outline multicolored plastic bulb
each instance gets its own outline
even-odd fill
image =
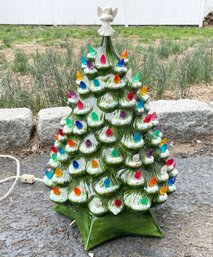
[[[119,208],[121,205],[121,200],[119,199],[115,199],[114,204],[115,202],[115,206]]]
[[[67,90],[67,97],[73,99],[75,99],[77,96],[77,94],[72,90]]]
[[[58,161],[57,156],[57,154],[52,154],[51,157],[53,160],[53,161],[57,162]]]
[[[111,128],[107,128],[105,132],[105,133],[107,137],[111,137],[112,136],[112,132]]]
[[[122,60],[118,60],[117,65],[119,67],[123,67],[124,65],[124,59],[120,59]]]
[[[51,171],[47,170],[45,172],[45,176],[49,179],[51,179],[53,177],[53,173]]]
[[[95,56],[97,53],[95,49],[90,45],[88,47],[88,52],[93,56]]]
[[[94,121],[98,121],[99,119],[99,117],[97,113],[96,112],[92,112],[91,117],[93,122]]]
[[[92,168],[94,169],[99,167],[99,164],[96,160],[92,160],[91,163]]]
[[[79,72],[81,71],[77,71],[76,74],[76,80],[80,81],[83,80],[83,75]]]
[[[87,147],[91,147],[92,145],[92,143],[90,139],[87,139],[85,142],[85,143]]]
[[[60,189],[54,186],[53,187],[52,189],[55,195],[60,195],[61,193],[61,191],[59,190]]]
[[[136,83],[140,81],[141,75],[140,77],[140,73],[139,73],[135,74],[135,75],[133,79],[135,83],[136,81]]]
[[[110,180],[111,179],[107,178],[104,180],[104,184],[106,188],[110,187]]]
[[[52,146],[51,149],[54,154],[57,154],[58,150],[55,146]]]
[[[76,144],[75,143],[72,139],[68,139],[68,145],[71,147],[75,147]]]
[[[129,51],[125,50],[121,53],[121,58],[123,59],[127,59],[128,57],[128,52]]]
[[[100,62],[101,64],[106,65],[107,62],[106,57],[103,53],[100,58]]]
[[[139,100],[141,101],[137,102],[137,107],[138,109],[142,109],[144,107],[145,101],[143,100]]]
[[[129,101],[133,100],[134,96],[134,92],[132,91],[128,93],[127,98]]]
[[[146,86],[144,86],[140,89],[140,93],[142,96],[146,95],[147,91],[148,90]]]
[[[161,146],[160,147],[161,152],[163,152],[164,153],[167,149],[167,144],[165,144]]]
[[[161,187],[159,191],[159,192],[161,195],[165,195],[167,193],[168,189],[169,188],[165,185]]]
[[[114,157],[118,157],[119,156],[119,152],[117,148],[114,148],[112,152],[112,156]]]
[[[175,177],[171,178],[170,178],[167,183],[170,187],[171,186],[175,183],[176,179]]]
[[[152,149],[148,149],[147,152],[147,157],[150,158],[152,157],[153,153]]]
[[[83,128],[83,124],[79,121],[77,120],[75,123],[75,124],[79,130]]]
[[[146,197],[142,197],[141,200],[141,202],[143,205],[147,205],[148,203],[148,199]]]
[[[93,81],[93,83],[95,87],[99,87],[100,85],[100,84],[99,80],[95,78]]]
[[[59,168],[56,168],[55,173],[57,177],[62,177],[63,173],[62,172]]]
[[[59,128],[61,129],[58,129],[59,134],[63,137],[65,136],[64,131],[63,133],[63,129]]]
[[[86,89],[87,87],[85,82],[83,81],[81,81],[80,84],[80,88],[82,89]]]
[[[91,61],[87,61],[87,66],[89,69],[93,69],[94,67],[93,63]]]
[[[149,184],[152,188],[153,187],[157,184],[157,180],[155,176],[154,178],[151,178],[149,182]]]
[[[154,131],[153,132],[153,136],[155,137],[159,137],[160,133],[160,130],[156,130]]]
[[[86,57],[82,56],[81,59],[82,65],[87,66],[87,61]]]
[[[151,114],[148,114],[144,119],[145,124],[146,123],[149,123],[151,120]]]
[[[137,179],[141,179],[141,172],[142,171],[138,170],[134,173],[134,178]]]
[[[141,140],[141,136],[140,133],[136,132],[138,133],[136,133],[133,135],[133,139],[135,143],[139,142]]]
[[[114,83],[117,84],[121,82],[121,78],[120,78],[119,74],[115,74],[114,79]]]
[[[79,110],[83,110],[84,109],[84,105],[82,101],[80,99],[77,103],[77,105],[79,109]]]
[[[69,119],[67,116],[66,121],[67,126],[72,127],[73,127],[73,123],[70,118]]]
[[[58,150],[60,154],[65,154],[66,152],[63,148],[59,147]]]
[[[120,113],[120,118],[125,119],[126,117],[126,113],[123,109]]]
[[[81,194],[81,190],[77,187],[75,188],[74,189],[74,193],[78,196],[82,195]]]
[[[73,167],[76,169],[78,169],[80,165],[79,164],[75,159],[73,162]]]

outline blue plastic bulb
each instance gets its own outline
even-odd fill
[[[75,123],[77,127],[79,130],[83,128],[83,124],[79,121],[77,120]]]
[[[167,144],[165,144],[160,147],[161,152],[163,152],[164,153],[167,149]]]
[[[140,133],[136,133],[133,135],[133,139],[135,143],[139,142],[141,138],[141,137]]]
[[[73,166],[76,170],[77,169],[79,168],[79,164],[75,159],[73,162]]]
[[[144,107],[145,101],[144,100],[140,100],[137,104],[137,108],[142,109]]]
[[[124,59],[122,59],[118,61],[117,64],[118,67],[123,67],[124,65]]]
[[[82,89],[86,89],[87,87],[85,82],[83,81],[81,81],[80,84],[80,88]]]
[[[171,178],[170,178],[167,183],[170,187],[171,186],[175,183],[176,179],[175,177]]]
[[[51,179],[53,176],[52,172],[51,172],[48,170],[45,171],[45,176],[49,179]]]
[[[82,56],[81,59],[82,65],[88,66],[87,65],[87,61],[86,57]]]
[[[59,147],[58,150],[60,154],[65,154],[65,150],[63,148]]]
[[[96,85],[96,87],[100,86],[100,84],[99,80],[95,78],[93,81],[95,87]]]
[[[110,187],[110,180],[111,179],[107,178],[104,180],[104,184],[106,188]]]

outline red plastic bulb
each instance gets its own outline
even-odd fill
[[[139,170],[134,173],[134,178],[136,179],[140,179],[141,177],[141,172]]]
[[[80,99],[77,103],[78,108],[81,110],[85,109],[84,108],[84,105],[82,101],[81,103]]]
[[[147,123],[149,123],[151,120],[151,114],[147,115],[144,119],[144,122]]]
[[[107,60],[106,61],[106,57],[103,53],[100,58],[100,63],[104,65],[106,64]]]
[[[51,149],[54,154],[57,154],[58,151],[56,147],[52,146]]]
[[[65,136],[64,131],[63,133],[63,129],[59,128],[61,129],[58,129],[58,131],[61,136]]]
[[[116,199],[114,202],[116,207],[120,207],[121,205],[121,200],[120,199]]]
[[[155,120],[157,117],[156,112],[155,112],[151,114],[151,120]]]
[[[112,135],[112,130],[109,128],[108,128],[105,133],[107,137],[111,137]]]
[[[134,92],[132,90],[127,96],[128,100],[131,100],[129,101],[133,100],[134,96]]]

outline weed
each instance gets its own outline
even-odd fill
[[[16,50],[18,51],[15,51],[15,58],[12,66],[12,70],[15,72],[18,72],[24,75],[25,73],[26,75],[29,71],[29,63],[28,58],[24,52],[20,50]]]

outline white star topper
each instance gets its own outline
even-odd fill
[[[98,16],[102,22],[102,26],[101,27],[98,31],[99,35],[104,36],[112,36],[114,32],[114,31],[111,27],[110,22],[112,22],[116,15],[118,10],[118,8],[116,8],[113,10],[111,6],[108,6],[103,9],[103,11],[99,6],[97,9]]]

